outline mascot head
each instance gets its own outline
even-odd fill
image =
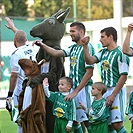
[[[42,39],[43,41],[44,42],[49,40],[53,40],[56,41],[61,40],[61,39],[63,36],[65,32],[65,26],[64,21],[68,14],[70,10],[70,7],[67,8],[67,9],[63,11],[64,10],[60,10],[56,13],[50,17],[46,19],[42,22],[36,25],[31,29],[30,34],[30,35],[34,37],[38,37]]]

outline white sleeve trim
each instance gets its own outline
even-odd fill
[[[46,96],[49,98],[50,96],[49,86],[44,86],[43,84],[44,91]]]
[[[67,127],[72,127],[73,123],[73,121],[68,121]]]

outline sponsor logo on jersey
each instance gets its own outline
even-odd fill
[[[63,116],[65,112],[64,113],[63,109],[58,107],[59,108],[57,108],[54,110],[56,115],[58,118]]]
[[[107,71],[109,68],[109,64],[108,60],[104,60],[102,63],[102,66],[105,71]]]
[[[113,106],[109,109],[112,110],[117,110],[118,108],[118,106]]]
[[[75,56],[73,57],[72,57],[70,62],[73,67],[77,62],[77,60]]]

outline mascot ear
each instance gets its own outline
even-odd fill
[[[57,12],[58,14],[56,14],[57,17],[56,18],[57,18],[57,20],[59,23],[62,23],[67,16],[70,10],[70,7],[69,7],[64,11],[61,12],[61,10],[60,10]],[[60,12],[59,11],[60,11]],[[59,13],[58,12],[59,12]],[[58,15],[58,16],[57,15]]]
[[[45,62],[47,61],[44,59],[42,59],[38,64],[38,66],[40,66]]]
[[[60,15],[63,11],[61,8],[58,12],[53,15],[52,16],[52,17],[56,17]]]

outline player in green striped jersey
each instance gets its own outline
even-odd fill
[[[128,25],[128,29],[127,32],[126,37],[123,44],[123,50],[122,48],[123,52],[123,53],[127,54],[129,56],[133,56],[133,48],[131,47],[130,46],[130,40],[133,29],[133,23],[131,23]],[[128,103],[126,110],[126,114],[128,115],[129,120],[130,120],[132,125],[131,128],[131,133],[133,133],[133,91],[130,95]]]
[[[93,56],[90,55],[88,51],[88,47],[84,44],[87,44],[89,40],[89,37],[85,37],[82,41],[83,46],[84,50],[84,54],[86,63],[89,64],[100,63],[101,65],[101,78],[103,83],[108,87],[107,91],[104,95],[104,96],[106,99],[107,105],[110,106],[110,117],[109,121],[110,127],[112,127],[119,133],[128,133],[123,125],[123,122],[125,118],[124,116],[125,112],[126,102],[126,89],[124,86],[125,82],[126,82],[129,69],[129,64],[130,62],[129,57],[124,54],[123,53],[121,47],[117,45],[117,31],[112,27],[108,27],[101,30],[101,35],[100,42],[102,43],[103,49],[101,49],[98,53]],[[115,132],[114,130],[109,132],[111,132],[111,133]]]
[[[81,40],[85,35],[85,27],[82,23],[78,22],[73,22],[70,26],[70,35],[72,39],[73,43],[74,42],[76,43],[66,49],[58,50],[51,48],[44,44],[40,41],[36,41],[32,44],[35,44],[42,47],[47,52],[53,56],[60,57],[70,57],[70,70],[69,75],[71,79],[72,77],[73,82],[72,93],[71,93],[65,97],[65,100],[72,99],[74,96],[74,98],[76,105],[76,120],[74,123],[75,127],[73,128],[75,129],[74,132],[77,133],[83,133],[80,122],[84,122],[86,126],[88,131],[89,131],[89,125],[87,116],[84,111],[80,108],[79,101],[81,101],[85,106],[89,108],[91,105],[92,100],[91,91],[91,86],[93,82],[91,78],[93,74],[94,65],[88,65],[86,64],[84,59],[83,48]],[[88,42],[89,51],[91,55],[94,55],[94,50],[93,46],[89,43]]]

